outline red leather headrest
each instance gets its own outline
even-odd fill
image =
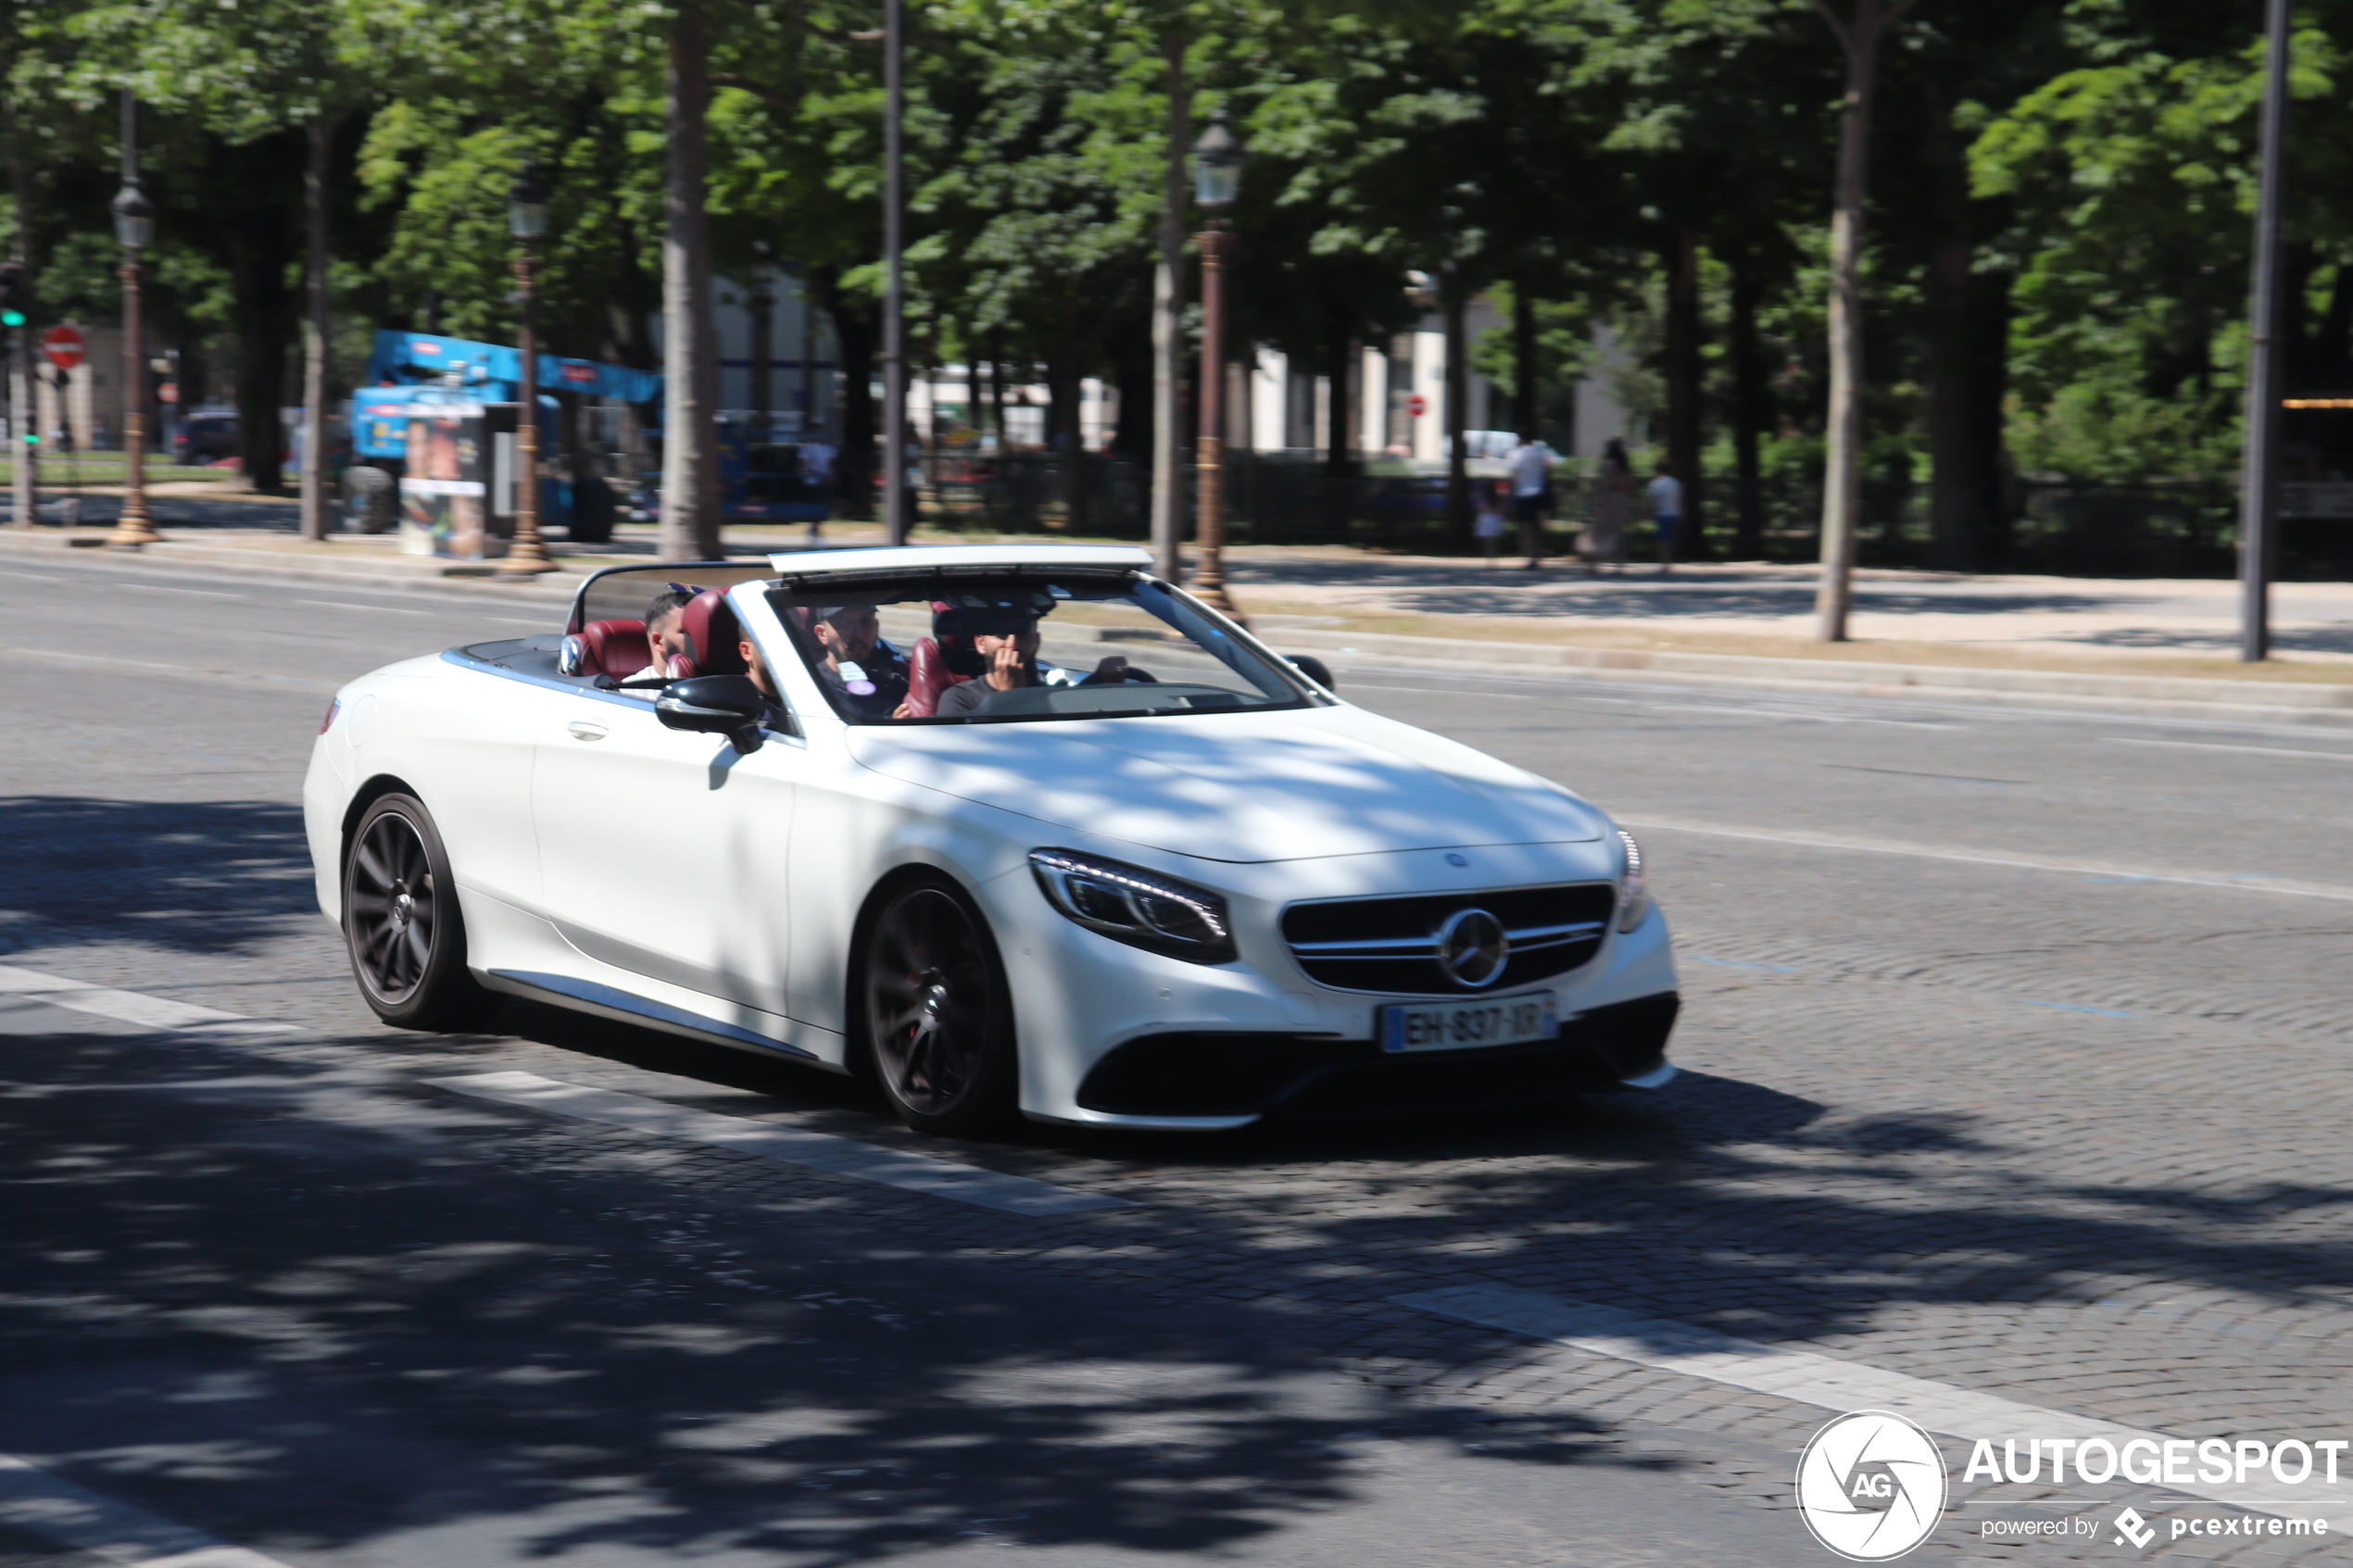
[[[607,620],[585,623],[580,633],[585,655],[580,673],[591,675],[602,673],[623,680],[637,673],[651,662],[651,650],[643,620]]]
[[[906,701],[910,717],[935,717],[939,697],[947,689],[973,678],[970,674],[959,672],[953,667],[952,652],[941,645],[958,640],[924,637],[914,642],[908,659],[909,688]]]
[[[742,631],[724,589],[708,589],[698,594],[682,610],[681,631],[685,645],[684,657],[674,657],[670,663],[673,674],[681,677],[743,672],[746,667],[739,651]]]

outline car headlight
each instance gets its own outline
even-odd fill
[[[1650,907],[1642,853],[1631,835],[1619,828],[1617,834],[1624,850],[1624,868],[1620,878],[1619,894],[1614,925],[1618,933],[1629,932],[1642,922]]]
[[[1057,909],[1080,925],[1118,941],[1177,959],[1210,964],[1227,962],[1237,956],[1225,900],[1214,893],[1130,865],[1056,848],[1032,850],[1029,860],[1041,890]]]

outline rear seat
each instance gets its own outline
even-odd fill
[[[619,681],[639,673],[651,660],[650,646],[643,620],[605,620],[586,623],[579,633],[565,637],[559,658],[559,671],[572,675],[608,675]]]

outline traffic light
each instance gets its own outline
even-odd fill
[[[0,264],[0,326],[13,328],[26,325],[35,307],[28,270],[19,263]]]

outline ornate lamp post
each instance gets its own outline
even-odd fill
[[[1200,596],[1227,614],[1237,610],[1225,586],[1222,571],[1223,511],[1222,478],[1224,436],[1223,265],[1233,241],[1224,223],[1235,201],[1246,152],[1221,110],[1214,113],[1192,149],[1197,202],[1209,220],[1209,228],[1194,237],[1201,259],[1202,340],[1199,393],[1199,431],[1196,459],[1197,552],[1193,588]]]
[[[153,210],[139,188],[135,137],[135,100],[127,89],[122,97],[122,142],[123,184],[111,205],[116,235],[124,256],[120,270],[123,295],[123,349],[125,497],[118,524],[106,542],[108,548],[133,549],[161,539],[149,520],[144,483],[145,444],[145,395],[146,382],[141,313],[140,256],[153,241]]]
[[[535,163],[525,163],[509,194],[509,227],[520,248],[510,266],[519,284],[521,306],[519,353],[521,360],[520,398],[516,443],[519,473],[516,498],[515,533],[503,576],[531,576],[555,568],[539,533],[539,430],[535,322],[535,241],[546,232],[547,192]]]

